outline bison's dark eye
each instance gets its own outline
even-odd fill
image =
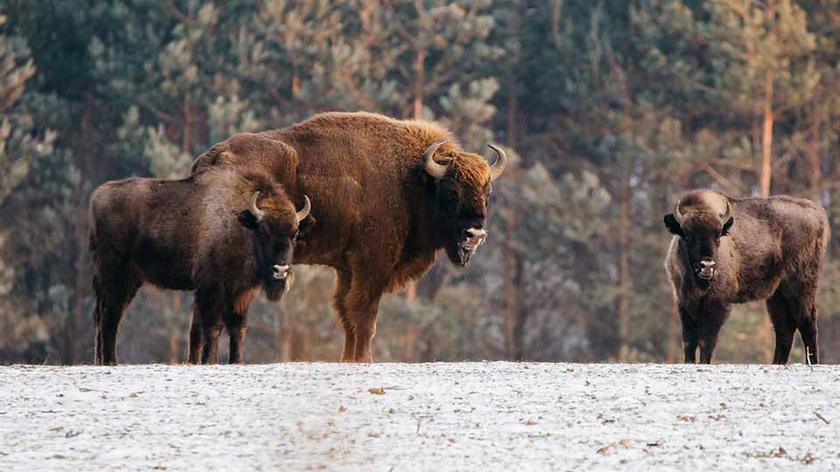
[[[690,234],[686,233],[683,236],[684,241],[687,243],[691,243],[693,240],[693,238]]]

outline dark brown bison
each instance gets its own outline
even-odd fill
[[[170,181],[144,178],[133,178],[105,183],[92,194],[90,205],[92,226],[90,243],[93,262],[93,283],[96,300],[94,315],[96,364],[116,365],[115,347],[118,325],[123,313],[142,284],[149,283],[167,289],[195,291],[194,315],[190,333],[189,362],[217,362],[217,339],[224,323],[230,334],[230,363],[242,362],[246,323],[245,316],[255,290],[261,285],[270,300],[278,300],[286,290],[295,239],[300,221],[307,216],[310,206],[307,198],[303,210],[297,211],[280,185],[267,175],[256,173],[242,173],[221,167],[183,180]]]
[[[731,304],[765,299],[776,335],[774,364],[787,363],[795,331],[799,330],[811,363],[819,362],[816,295],[829,234],[826,211],[813,201],[783,196],[764,198],[732,198],[710,190],[696,190],[688,193],[674,205],[674,212],[664,217],[665,226],[674,234],[665,263],[667,273],[672,285],[683,329],[685,362],[692,363],[696,361],[696,348],[700,346],[700,363],[710,363],[720,330],[730,311]]]
[[[287,128],[255,134],[239,134],[214,146],[195,161],[193,169],[196,173],[219,164],[232,165],[244,170],[270,171],[298,201],[305,192],[312,198],[313,228],[301,234],[296,251],[296,263],[325,265],[335,268],[338,277],[334,305],[345,334],[343,361],[372,361],[370,346],[374,336],[379,301],[382,293],[400,288],[408,281],[419,278],[434,263],[437,251],[442,248],[453,263],[464,267],[486,238],[487,203],[492,181],[500,175],[506,164],[505,152],[490,144],[498,157],[492,167],[479,155],[463,151],[449,132],[434,123],[396,120],[381,115],[361,113],[324,113]]]

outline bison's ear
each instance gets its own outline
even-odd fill
[[[723,235],[727,235],[730,229],[734,222],[734,217],[730,217],[728,221],[724,223],[721,234]]]
[[[257,218],[251,211],[247,210],[242,210],[238,215],[238,220],[242,225],[251,230],[255,231],[259,227],[259,222]]]
[[[317,224],[317,221],[311,213],[304,219],[304,220],[300,222],[299,227],[298,239],[306,238],[313,230]]]
[[[682,230],[679,224],[673,214],[666,214],[663,219],[665,225],[671,233],[679,236],[683,236]]]

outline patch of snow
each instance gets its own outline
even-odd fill
[[[703,366],[602,364],[462,363],[345,365],[314,363],[236,366],[0,367],[0,464],[4,470],[170,469],[379,470],[488,470],[691,469],[744,470],[792,469],[809,463],[816,470],[840,469],[840,366]]]

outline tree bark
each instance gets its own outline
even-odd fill
[[[629,242],[630,208],[631,191],[630,180],[631,168],[628,162],[621,178],[621,184],[619,206],[617,266],[619,292],[616,301],[616,307],[618,315],[618,335],[619,339],[618,360],[623,363],[629,359],[629,323],[630,315],[629,294],[630,288],[629,259]]]
[[[765,75],[765,92],[763,106],[762,160],[760,170],[760,186],[761,196],[770,196],[772,176],[772,155],[773,129],[774,119],[773,112],[774,74],[772,70],[768,70]]]
[[[422,119],[423,114],[424,100],[425,74],[425,61],[427,53],[426,48],[419,47],[416,53],[414,65],[415,78],[414,85],[414,90],[413,113],[414,119]]]
[[[414,67],[415,76],[414,85],[413,116],[414,120],[421,120],[423,116],[425,76],[425,66],[426,50],[422,47],[418,47],[415,58]],[[417,281],[408,281],[406,293],[406,301],[410,304],[415,302],[417,297]]]
[[[771,194],[772,174],[772,152],[774,119],[773,112],[774,88],[774,71],[770,69],[765,72],[764,95],[762,106],[763,123],[762,138],[762,159],[760,171],[760,191],[762,196],[767,197]],[[773,329],[769,317],[764,317],[761,326],[762,333],[765,340],[765,360],[768,362],[772,361],[773,353],[772,345],[773,337]],[[774,7],[770,6],[766,12],[768,21],[774,21],[775,15]]]
[[[822,191],[822,182],[823,178],[822,171],[820,154],[821,122],[822,118],[819,112],[815,110],[812,116],[809,134],[809,141],[806,150],[809,162],[810,189],[811,199],[819,202]]]
[[[505,355],[508,360],[517,361],[523,360],[525,356],[524,331],[527,315],[523,302],[524,280],[524,266],[525,262],[522,254],[517,251],[513,245],[504,245],[503,254],[505,282]],[[515,67],[509,67],[509,74],[507,80],[508,95],[507,100],[506,131],[509,146],[514,147],[518,145],[519,131],[519,105],[516,90],[518,80]],[[521,18],[518,11],[518,2],[512,8],[510,23],[510,37],[518,39],[521,31]],[[517,224],[517,204],[515,199],[511,202],[510,215],[506,223],[506,232],[508,237],[514,237]],[[507,178],[515,180],[518,173],[516,169],[509,169]],[[516,64],[519,58],[514,56],[511,63]]]

